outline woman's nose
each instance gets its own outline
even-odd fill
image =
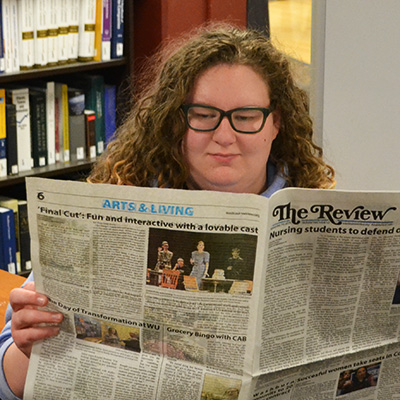
[[[227,146],[235,142],[236,142],[237,136],[236,138],[236,133],[232,127],[227,117],[224,117],[221,122],[219,126],[215,130],[213,134],[213,140],[222,146]]]

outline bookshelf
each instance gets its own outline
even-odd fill
[[[106,61],[77,62],[54,66],[27,70],[9,73],[0,73],[0,88],[9,85],[27,86],[32,85],[34,86],[36,81],[57,80],[61,82],[65,79],[73,79],[81,74],[90,74],[103,75],[105,83],[117,86],[117,106],[126,104],[126,97],[129,91],[125,89],[129,86],[129,78],[133,72],[134,60],[134,55],[131,50],[133,47],[133,16],[134,2],[125,0],[124,5],[124,56]],[[2,195],[25,199],[25,178],[29,176],[34,176],[47,177],[61,179],[84,179],[88,174],[95,160],[84,159],[79,161],[62,162],[37,168],[0,178],[0,191]]]

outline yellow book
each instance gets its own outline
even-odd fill
[[[6,106],[5,93],[5,89],[0,89],[0,177],[4,177],[7,176],[7,168],[6,147]]]
[[[103,9],[103,0],[96,0],[96,9],[95,30],[95,50],[94,61],[101,61],[102,57],[101,53],[102,43],[102,31]]]

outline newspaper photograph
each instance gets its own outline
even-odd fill
[[[400,230],[400,193],[373,193],[295,189],[284,189],[268,199],[256,195],[146,188],[27,178],[28,199],[32,246],[32,262],[37,290],[49,298],[49,309],[63,313],[64,318],[59,336],[34,345],[25,388],[25,399],[202,399],[312,399],[359,398],[354,393],[368,387],[362,398],[383,399],[390,387],[381,383],[392,379],[390,396],[400,395],[400,388],[395,382],[392,367],[397,365],[400,310],[399,262]]]

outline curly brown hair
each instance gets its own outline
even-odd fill
[[[118,128],[115,138],[108,146],[106,151],[95,166],[88,180],[97,183],[108,183],[141,186],[159,185],[157,187],[184,188],[189,176],[189,170],[182,152],[182,141],[187,129],[182,112],[180,108],[192,90],[197,77],[208,68],[220,64],[236,64],[250,66],[264,79],[270,92],[271,104],[280,115],[280,131],[272,145],[270,160],[275,163],[287,179],[290,186],[313,188],[328,188],[334,186],[334,170],[322,160],[322,149],[312,141],[313,129],[309,114],[307,94],[295,84],[288,61],[285,56],[275,49],[269,40],[259,32],[223,25],[219,26],[204,27],[184,41],[175,42],[152,58],[149,64],[150,70],[142,79],[140,97],[136,99],[124,123]]]

